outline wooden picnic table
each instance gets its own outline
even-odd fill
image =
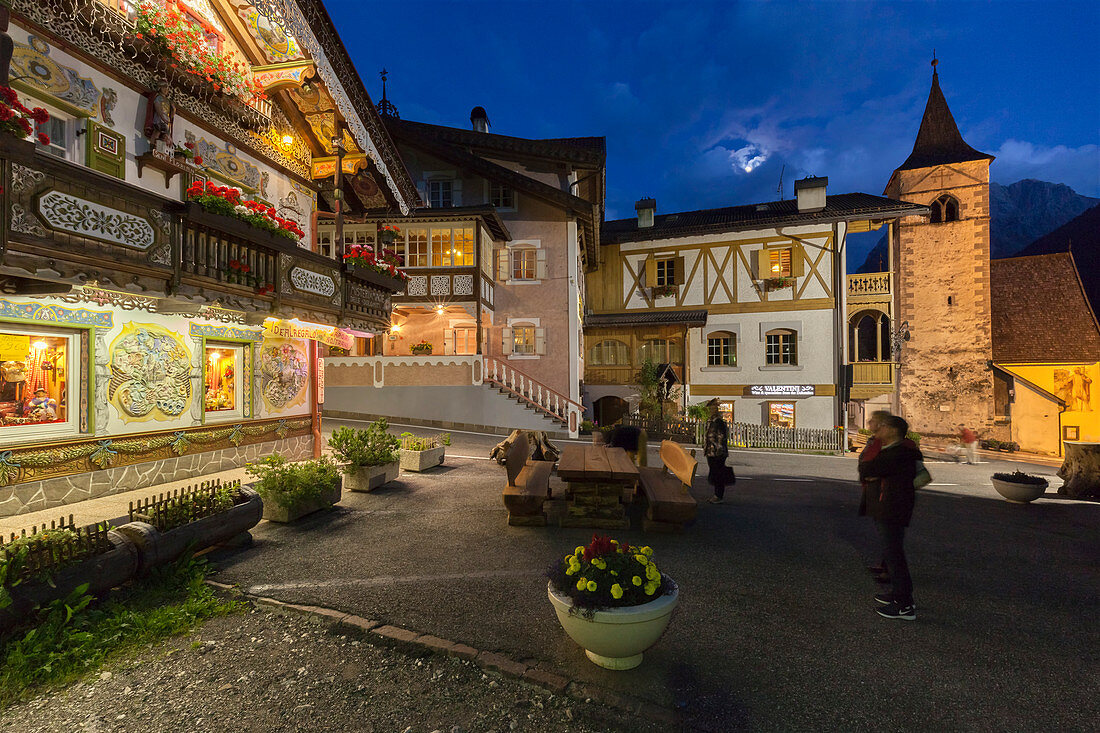
[[[630,521],[625,514],[625,505],[632,501],[639,475],[638,470],[624,449],[593,444],[570,444],[563,447],[557,466],[557,475],[568,484],[571,498],[561,521],[562,527],[593,527],[613,529],[627,529]]]

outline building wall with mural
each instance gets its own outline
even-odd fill
[[[1024,385],[1017,379],[1008,406],[1012,438],[1024,450],[1059,455],[1065,440],[1100,442],[1100,363],[1083,364],[998,364],[999,368],[1029,383]]]
[[[300,459],[313,454],[312,417],[316,375],[307,339],[278,336],[278,321],[265,326],[245,326],[227,312],[224,319],[167,315],[156,312],[156,299],[89,289],[63,297],[0,299],[0,516],[16,514],[236,466],[278,450]]]

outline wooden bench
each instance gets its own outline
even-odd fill
[[[553,461],[528,461],[530,448],[526,436],[522,435],[510,445],[504,461],[509,484],[502,491],[504,503],[509,513],[508,524],[515,526],[546,526],[547,518],[542,505],[550,496],[549,479],[554,465]]]
[[[646,530],[671,531],[681,530],[685,524],[695,519],[697,512],[697,502],[689,492],[697,469],[694,449],[688,454],[677,443],[666,440],[661,443],[659,454],[664,468],[648,467],[639,467],[641,490],[648,504],[642,526]]]

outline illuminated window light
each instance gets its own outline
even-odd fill
[[[43,340],[37,340],[32,345],[35,350],[44,350],[48,348],[48,344]]]
[[[289,135],[282,135],[282,142],[284,146],[289,146],[293,144],[294,140],[293,136]]]

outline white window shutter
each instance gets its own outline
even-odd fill
[[[535,328],[535,353],[539,355],[545,355],[546,351],[546,332],[545,328]]]
[[[444,355],[455,355],[455,350],[454,337],[455,333],[453,329],[446,329],[444,335]]]
[[[452,182],[452,206],[457,207],[462,205],[462,179],[454,179]]]
[[[417,183],[417,191],[423,205],[426,206],[429,204],[429,200],[428,183],[425,181],[421,181]]]
[[[545,280],[547,277],[547,265],[546,250],[541,248],[536,250],[536,268],[535,279],[540,280]]]
[[[497,282],[504,282],[510,279],[510,271],[511,267],[510,256],[510,250],[506,248],[502,248],[498,253]]]
[[[513,353],[514,341],[514,336],[513,329],[509,327],[502,328],[502,354],[509,355]]]

